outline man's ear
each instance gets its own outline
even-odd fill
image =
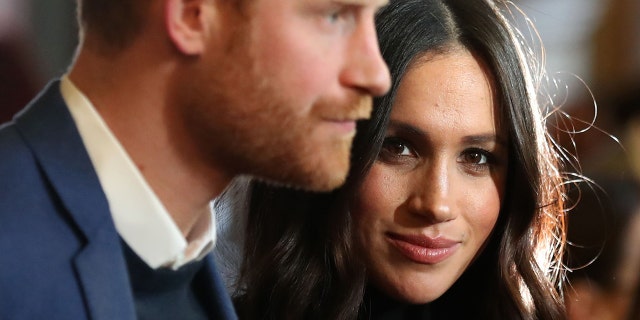
[[[208,1],[204,0],[166,0],[165,5],[165,26],[172,42],[179,51],[186,55],[199,55],[205,50],[207,36],[210,31],[211,26],[207,20],[207,12],[210,8],[206,7]]]

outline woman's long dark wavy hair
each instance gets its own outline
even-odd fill
[[[510,3],[489,0],[393,0],[378,13],[376,21],[381,50],[391,72],[392,84],[390,91],[386,96],[376,99],[372,119],[359,124],[352,151],[351,170],[345,186],[331,193],[314,193],[273,186],[257,182],[253,183],[245,246],[245,253],[236,300],[238,313],[243,319],[355,319],[367,312],[367,306],[363,299],[367,281],[366,268],[360,260],[352,242],[351,218],[348,211],[349,200],[375,160],[382,144],[391,109],[400,83],[408,68],[427,53],[444,53],[460,45],[482,58],[492,72],[495,80],[502,120],[509,129],[509,169],[505,199],[495,228],[483,252],[451,289],[430,305],[436,318],[500,319],[564,319],[560,284],[563,273],[561,263],[565,240],[564,209],[564,177],[560,168],[561,159],[545,127],[545,105],[539,101],[540,74],[521,36],[508,20]]]

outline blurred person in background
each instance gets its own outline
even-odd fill
[[[578,203],[569,213],[567,238],[570,243],[567,248],[566,261],[567,267],[574,270],[567,273],[569,281],[565,288],[565,297],[569,319],[574,320],[627,320],[640,319],[638,296],[640,269],[640,185],[636,178],[620,178],[603,177],[595,179],[594,189],[584,189],[578,194],[572,194],[578,199]]]
[[[0,123],[6,122],[34,96],[38,91],[37,74],[34,65],[36,60],[28,30],[29,24],[27,11],[28,3],[21,0],[0,0]]]

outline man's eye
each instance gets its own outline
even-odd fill
[[[336,10],[329,12],[327,15],[327,19],[329,23],[337,23],[342,17],[342,10]]]
[[[331,28],[331,30],[339,30],[345,32],[353,29],[357,21],[356,12],[353,6],[336,6],[324,11],[322,18],[324,21],[325,26]]]

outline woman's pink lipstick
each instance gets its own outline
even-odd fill
[[[420,235],[403,235],[391,233],[387,233],[387,238],[392,245],[401,253],[409,259],[415,262],[423,264],[436,264],[443,261],[452,255],[459,247],[459,242],[440,237],[436,238],[432,238]]]

